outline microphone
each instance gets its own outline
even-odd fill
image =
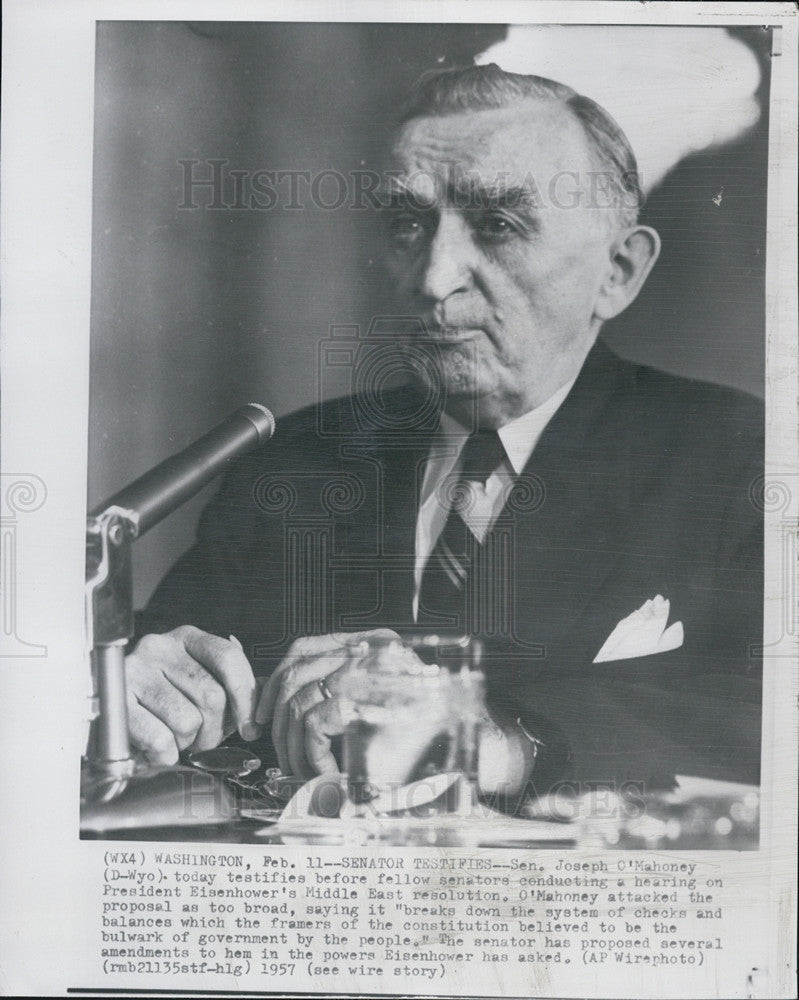
[[[136,517],[138,538],[195,494],[220,473],[232,459],[247,452],[268,441],[272,436],[275,426],[274,417],[268,408],[256,403],[250,403],[240,408],[225,420],[182,451],[168,458],[94,509],[89,516],[96,517],[113,505],[132,512]]]

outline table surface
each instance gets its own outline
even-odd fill
[[[501,848],[712,850],[755,850],[759,842],[759,793],[756,787],[682,775],[674,789],[632,800],[602,789],[555,802],[536,800],[525,804],[521,815],[505,816],[472,799],[465,807],[461,796],[457,810],[442,808],[443,796],[431,801],[428,805],[390,814],[379,814],[373,809],[345,807],[349,816],[312,815],[314,783],[330,788],[332,779],[314,779],[286,806],[238,794],[224,822],[135,822],[133,816],[125,813],[123,796],[115,818],[103,828],[83,829],[81,839],[184,842],[315,845]]]

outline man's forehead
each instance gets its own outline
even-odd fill
[[[394,137],[387,164],[390,174],[420,183],[425,175],[452,183],[453,179],[468,184],[483,182],[487,187],[515,186],[533,174],[563,170],[580,171],[590,168],[590,154],[582,127],[568,107],[553,98],[522,100],[506,107],[465,111],[448,114],[415,118],[404,124]]]

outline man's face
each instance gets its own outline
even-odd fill
[[[510,107],[412,119],[401,128],[392,147],[387,183],[392,205],[387,211],[388,268],[397,293],[400,312],[422,316],[441,356],[443,386],[450,412],[466,414],[477,400],[479,422],[485,426],[497,426],[539,405],[576,373],[601,326],[593,310],[599,288],[609,271],[612,233],[608,210],[592,209],[588,203],[589,175],[595,169],[582,128],[567,109],[551,100],[527,100]]]

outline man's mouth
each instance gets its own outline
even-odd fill
[[[427,332],[430,339],[438,343],[458,343],[473,339],[476,336],[481,332],[481,328],[477,326],[472,326],[465,324],[455,326],[428,322],[426,325]]]

